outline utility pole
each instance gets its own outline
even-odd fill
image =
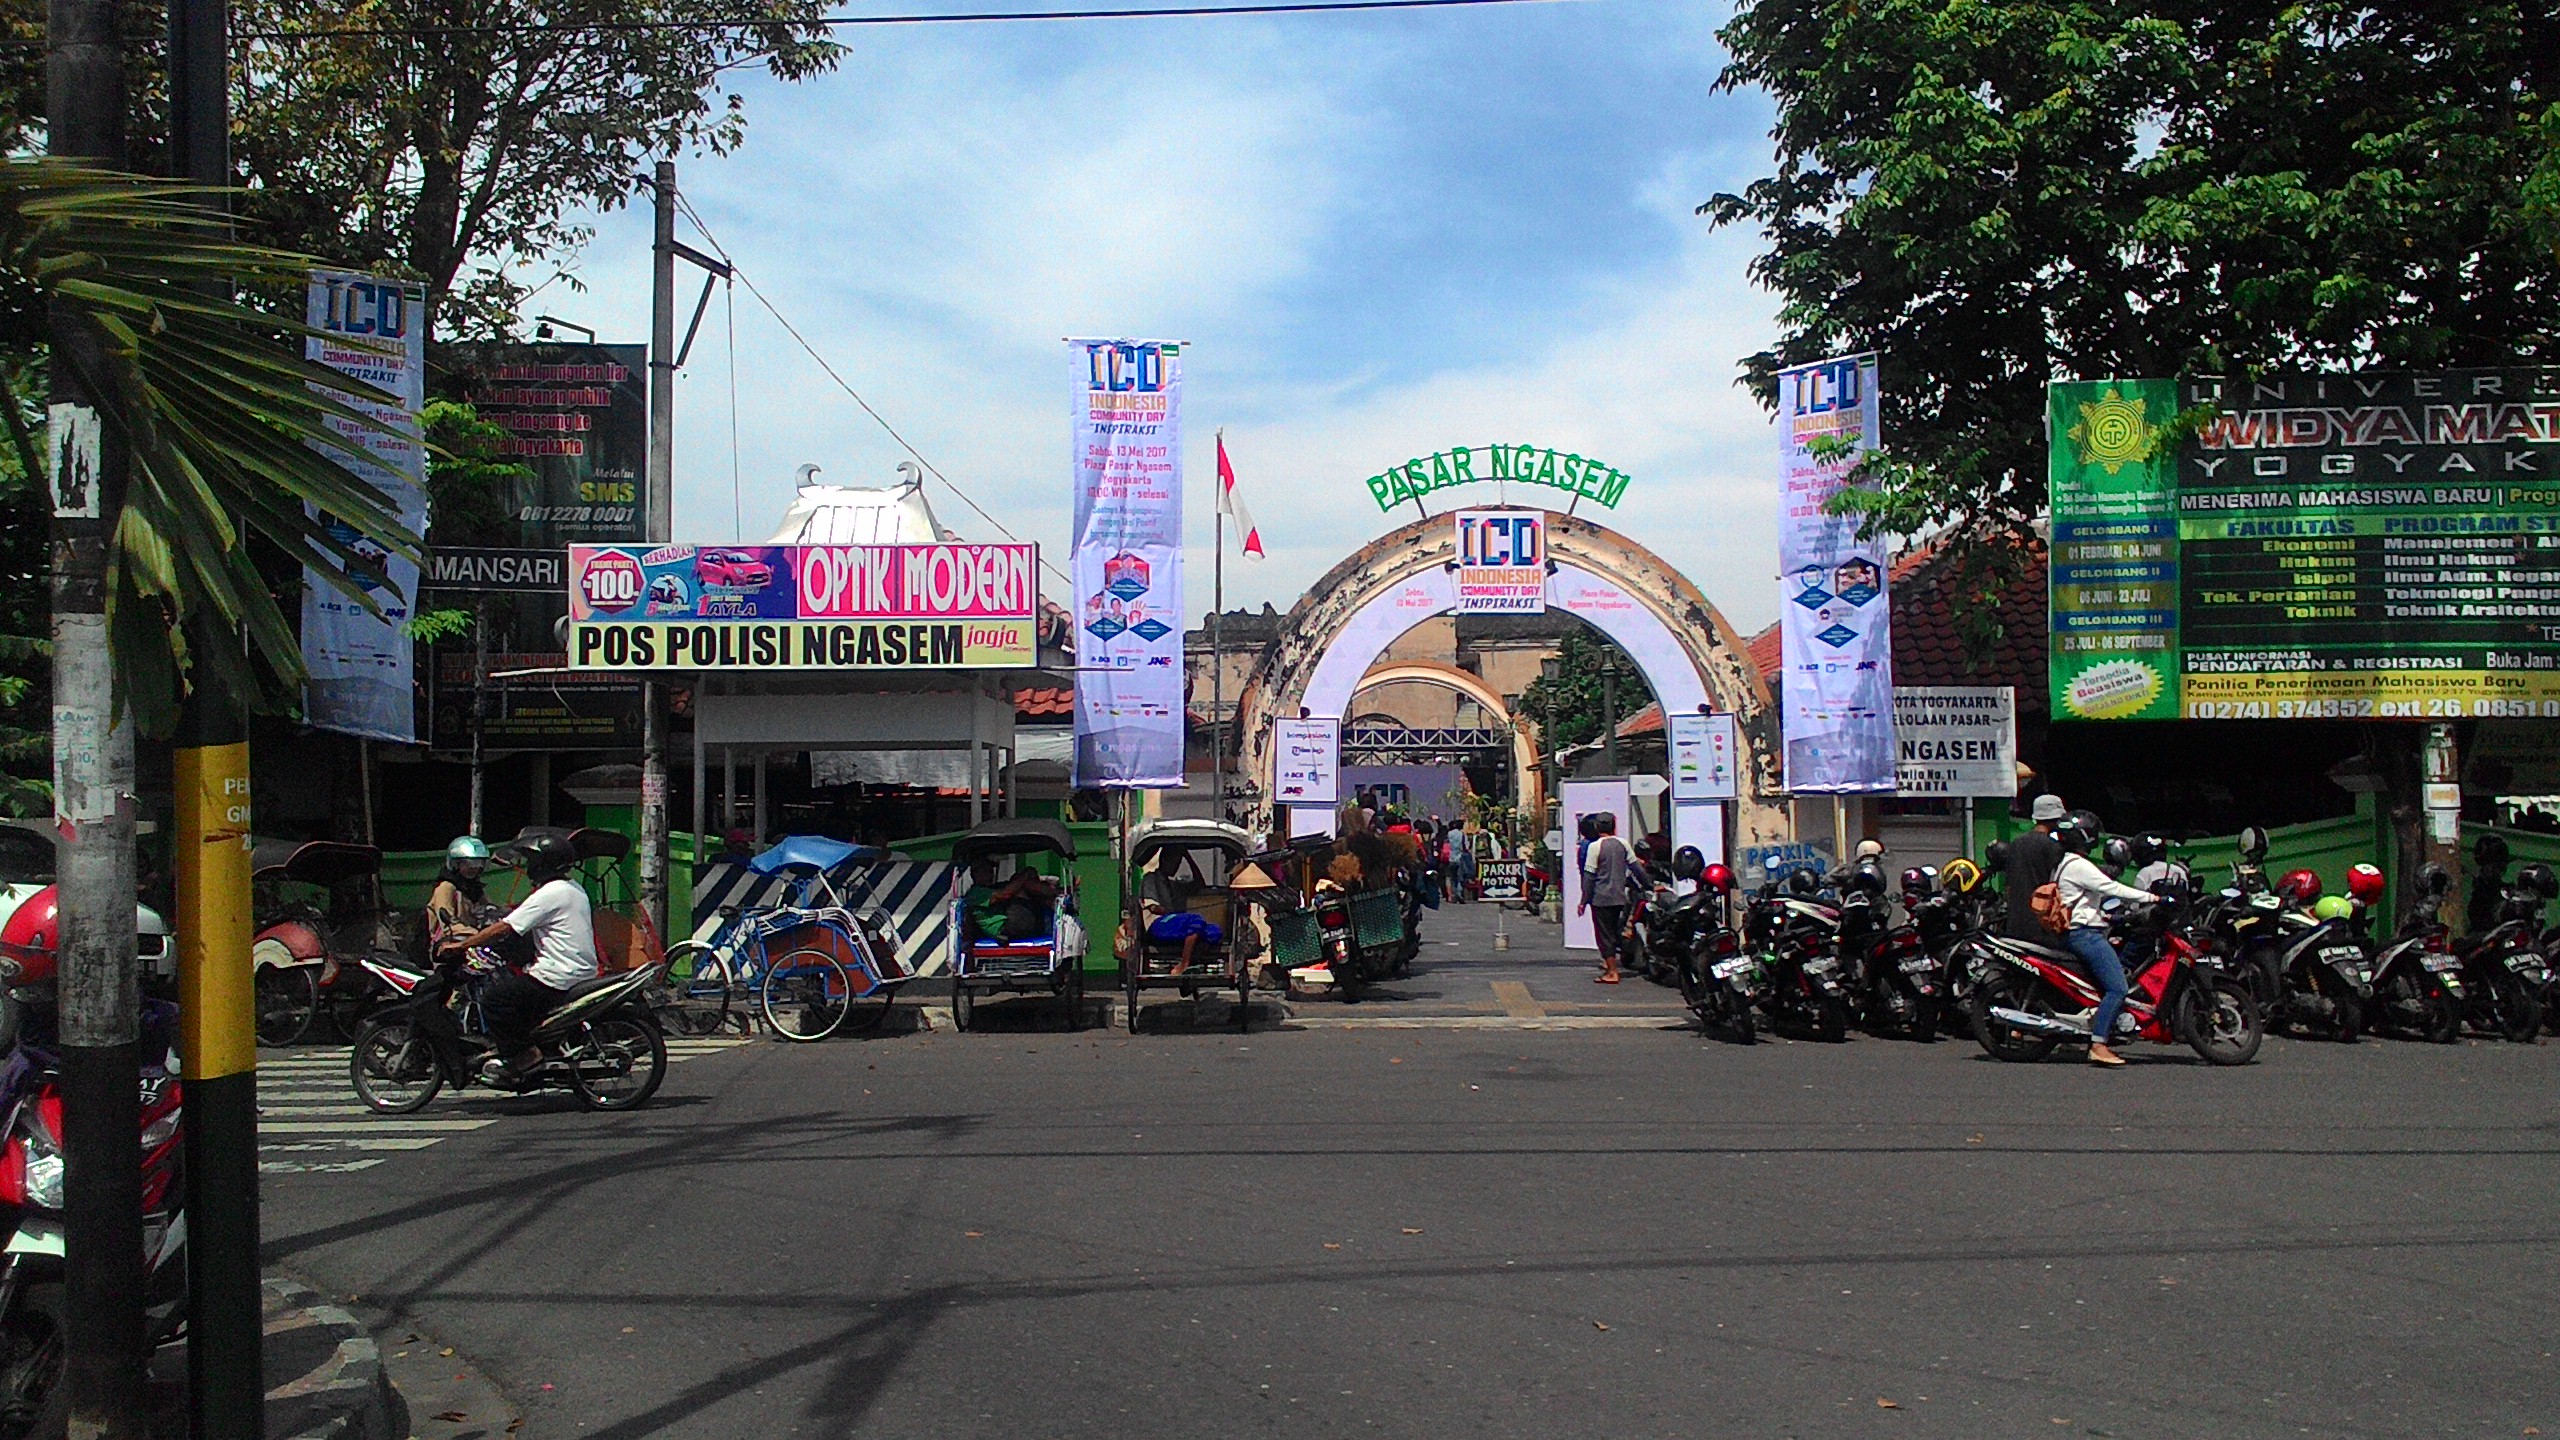
[[[656,545],[672,540],[672,452],[676,365],[674,302],[677,195],[676,168],[672,160],[660,160],[655,167],[652,187],[655,207],[649,396],[650,414],[647,461],[647,540]],[[640,814],[639,900],[644,912],[661,936],[668,934],[668,832],[666,688],[655,679],[643,681],[643,757]]]
[[[250,764],[246,707],[207,658],[195,662],[173,754],[173,864],[176,892],[189,1274],[188,1389],[191,1433],[199,1440],[262,1440],[264,1432],[255,1021],[252,967]],[[197,184],[228,188],[232,183],[229,146],[227,0],[171,0],[168,19],[172,176]],[[190,644],[199,657],[244,646],[238,629],[199,615],[189,625]]]
[[[104,604],[109,539],[124,501],[129,455],[120,428],[103,424],[96,378],[109,374],[106,338],[74,305],[57,297],[48,307],[51,350],[48,426],[53,514],[50,567],[57,878],[61,925],[57,957],[65,1168],[65,1368],[70,1434],[109,1440],[142,1439],[146,1431],[144,1299],[139,1090],[139,1001],[135,954],[134,756],[131,729],[113,725],[113,675]],[[46,31],[48,144],[51,154],[121,171],[126,163],[120,7],[114,0],[51,0]]]

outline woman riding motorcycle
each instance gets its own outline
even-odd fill
[[[2064,853],[2053,882],[2068,916],[2067,946],[2086,966],[2103,993],[2091,1027],[2090,1063],[2116,1067],[2126,1063],[2107,1043],[2129,988],[2120,958],[2109,939],[2103,905],[2108,898],[2147,903],[2156,898],[2150,893],[2116,881],[2088,856],[2098,832],[2093,817],[2079,813],[2066,818],[2052,832]]]
[[[471,929],[478,911],[487,904],[483,875],[492,855],[487,844],[476,836],[466,835],[455,838],[447,847],[445,861],[421,915],[430,951],[455,929]]]

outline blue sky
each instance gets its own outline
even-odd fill
[[[1189,614],[1207,608],[1212,433],[1222,425],[1272,558],[1228,567],[1228,604],[1288,603],[1353,547],[1387,528],[1361,481],[1412,455],[1505,439],[1580,451],[1634,476],[1615,523],[1680,566],[1747,632],[1774,617],[1775,437],[1764,415],[1733,383],[1736,361],[1773,336],[1773,301],[1746,280],[1754,236],[1710,233],[1694,205],[1763,172],[1770,154],[1763,96],[1711,94],[1725,5],[1572,1],[1404,13],[856,29],[840,71],[804,85],[750,84],[748,142],[729,158],[684,157],[679,182],[720,242],[810,342],[954,483],[1062,563],[1069,533],[1067,334],[1185,340],[1192,561]],[[749,539],[770,533],[803,461],[840,483],[887,484],[902,453],[741,289],[736,295],[738,467]],[[677,538],[727,540],[732,530],[727,315],[718,296],[678,387]],[[574,294],[554,285],[534,306],[628,341],[646,339],[647,214],[627,210],[600,217]],[[964,536],[990,536],[987,524],[936,485],[936,511]]]

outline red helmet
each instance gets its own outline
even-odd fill
[[[2277,884],[2276,891],[2287,902],[2298,905],[2308,905],[2317,900],[2322,892],[2322,883],[2315,873],[2307,869],[2295,869],[2284,874]]]
[[[47,886],[25,900],[0,927],[0,982],[13,987],[51,982],[56,975],[56,955],[59,943],[58,894],[56,887]]]
[[[2351,867],[2347,876],[2347,889],[2351,898],[2360,904],[2369,906],[2377,904],[2382,900],[2386,887],[2384,874],[2378,867],[2369,863],[2360,863]]]
[[[1708,888],[1718,891],[1730,891],[1734,885],[1734,875],[1729,867],[1720,862],[1706,865],[1702,878]]]

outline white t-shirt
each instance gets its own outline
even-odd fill
[[[567,879],[557,878],[540,885],[505,918],[511,929],[534,940],[535,960],[525,969],[530,978],[555,989],[567,990],[596,977],[600,971],[595,948],[591,901],[581,886]]]

